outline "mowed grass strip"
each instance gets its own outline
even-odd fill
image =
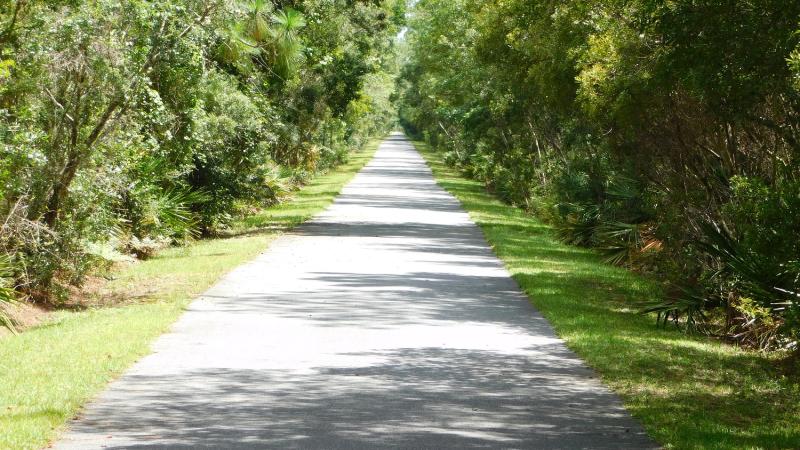
[[[40,449],[54,439],[67,421],[78,413],[81,406],[138,359],[149,353],[150,343],[169,328],[192,299],[204,291],[229,270],[256,257],[281,232],[305,221],[328,206],[348,181],[372,158],[379,141],[374,141],[360,152],[351,154],[347,163],[316,178],[294,194],[291,200],[241,221],[229,238],[198,241],[188,246],[168,249],[152,259],[134,265],[120,273],[106,288],[116,298],[142,297],[127,306],[94,309],[78,312],[59,312],[53,321],[18,335],[0,339],[0,449]]]
[[[637,314],[640,303],[656,296],[657,288],[654,283],[626,270],[603,263],[601,257],[592,251],[558,243],[551,229],[520,209],[502,203],[487,192],[481,183],[467,179],[443,163],[441,155],[434,152],[424,143],[414,142],[424,156],[441,186],[458,198],[518,283],[569,346],[600,373],[605,383],[620,395],[629,411],[643,423],[648,433],[666,448],[709,449],[800,448],[800,388],[798,381],[780,373],[772,361],[757,353],[740,349],[703,336],[686,335],[673,328],[656,327],[654,317]]]

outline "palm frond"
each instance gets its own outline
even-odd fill
[[[307,24],[303,15],[298,11],[291,8],[285,8],[272,14],[271,18],[274,24],[285,33],[287,34],[287,37],[293,37],[296,31],[306,26]]]
[[[657,313],[657,324],[665,326],[671,321],[677,326],[684,324],[686,331],[697,331],[702,323],[707,319],[705,313],[707,300],[703,293],[698,290],[675,285],[674,289],[677,293],[664,299],[647,303],[639,314],[644,314]]]

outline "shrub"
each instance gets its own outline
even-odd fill
[[[6,308],[16,302],[16,293],[14,289],[14,273],[10,256],[5,254],[0,253],[0,325],[14,331],[14,325],[13,320]]]

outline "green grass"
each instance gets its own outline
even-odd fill
[[[128,299],[129,305],[76,312],[60,311],[53,321],[15,336],[0,338],[0,448],[28,449],[41,448],[51,441],[81,406],[135,361],[149,352],[150,343],[169,328],[192,298],[204,291],[229,270],[251,259],[264,250],[276,235],[306,220],[326,207],[359,169],[370,160],[377,147],[377,140],[361,152],[352,154],[347,164],[316,178],[295,194],[292,200],[243,220],[229,238],[199,241],[189,246],[166,250],[153,259],[137,264],[118,274],[118,278],[109,284],[110,296]]]
[[[797,381],[783,377],[765,357],[705,337],[686,335],[672,328],[658,328],[653,317],[637,315],[637,305],[655,295],[656,284],[625,270],[602,263],[601,258],[593,252],[559,243],[546,225],[517,208],[506,205],[490,195],[479,182],[466,179],[443,163],[440,156],[421,143],[415,143],[431,167],[439,184],[459,199],[515,279],[568,345],[602,375],[604,381],[622,397],[628,410],[643,423],[648,433],[658,442],[668,448],[726,449],[733,448],[800,448],[800,387]]]

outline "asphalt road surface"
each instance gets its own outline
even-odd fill
[[[376,155],[323,214],[276,241],[257,259],[236,269],[195,302],[170,331],[155,342],[152,354],[142,359],[89,405],[55,447],[60,449],[209,448],[318,448],[323,449],[380,448],[656,448],[616,398],[566,346],[521,292],[456,199],[437,186],[422,158],[402,135],[393,134],[381,146]]]

